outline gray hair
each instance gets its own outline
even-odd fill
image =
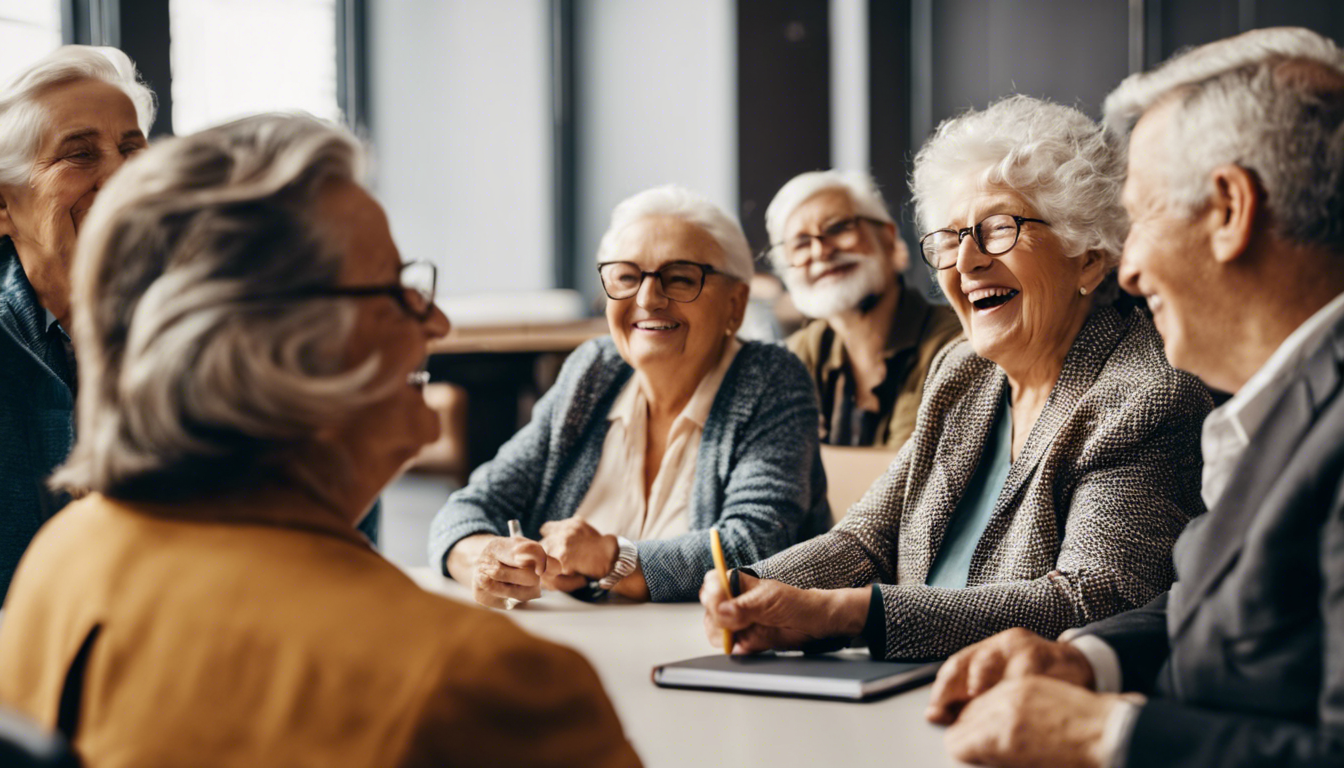
[[[1093,250],[1102,255],[1109,270],[1117,267],[1128,224],[1119,200],[1123,177],[1122,155],[1100,126],[1077,109],[1026,96],[1016,94],[997,101],[981,112],[972,110],[943,122],[916,155],[911,183],[917,221],[925,233],[948,225],[943,219],[965,192],[965,184],[1006,187],[1020,195],[1051,225],[1067,256],[1076,257]],[[1115,298],[1114,280],[1103,283],[1099,303]]]
[[[613,211],[608,229],[602,237],[597,253],[597,262],[610,261],[620,232],[635,221],[652,216],[665,216],[676,218],[699,227],[712,237],[723,251],[725,263],[723,272],[745,283],[753,276],[753,256],[744,232],[736,219],[705,198],[683,187],[675,185],[664,185],[639,192],[618,204]]]
[[[311,448],[314,435],[359,404],[376,372],[376,358],[343,370],[341,359],[356,310],[341,300],[296,301],[283,295],[336,285],[345,257],[325,236],[315,214],[317,201],[330,181],[359,179],[365,154],[348,131],[307,116],[263,115],[156,144],[110,180],[91,209],[78,242],[73,273],[74,330],[80,357],[81,391],[78,403],[78,440],[68,461],[51,480],[56,487],[97,491],[123,498],[167,500],[225,490],[290,470],[295,453]]]
[[[156,97],[143,82],[133,63],[126,54],[116,48],[67,45],[59,48],[18,74],[0,94],[0,184],[13,186],[27,184],[45,126],[45,112],[40,103],[40,97],[53,87],[78,80],[98,80],[114,86],[123,91],[134,105],[140,130],[147,136],[156,114]]]
[[[1117,134],[1126,137],[1145,111],[1168,100],[1175,106],[1164,129],[1168,148],[1169,207],[1178,212],[1190,215],[1205,206],[1213,189],[1210,173],[1219,165],[1234,164],[1253,173],[1264,190],[1275,233],[1283,239],[1344,252],[1344,53],[1327,38],[1302,28],[1260,29],[1180,53],[1152,72],[1130,75],[1105,99],[1105,123]],[[1284,67],[1290,64],[1304,65],[1322,78],[1300,68],[1294,74]]]
[[[869,173],[856,170],[843,171],[831,169],[827,170],[805,172],[796,176],[781,187],[766,209],[765,220],[768,237],[772,245],[784,240],[784,229],[788,219],[799,206],[820,192],[831,189],[840,189],[848,194],[857,214],[895,225],[876,181]],[[787,271],[786,257],[777,249],[772,249],[776,263],[772,265],[779,272]]]

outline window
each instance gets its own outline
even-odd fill
[[[189,133],[229,119],[260,112],[303,110],[323,119],[341,120],[337,81],[337,0],[171,0],[170,7],[173,129],[178,134]]]
[[[0,0],[0,86],[9,82],[15,75],[46,54],[58,47],[62,42],[61,13],[61,0]]]

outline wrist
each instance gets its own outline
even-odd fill
[[[866,588],[856,589],[812,590],[823,603],[822,609],[826,626],[824,634],[848,637],[857,637],[862,633],[867,620],[872,589]]]

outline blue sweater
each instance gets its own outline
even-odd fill
[[[40,305],[9,238],[0,239],[0,597],[5,594],[19,560],[38,528],[68,501],[67,496],[49,491],[44,484],[53,469],[64,461],[73,443],[74,372],[70,370],[62,344],[47,331],[45,309]]]
[[[819,458],[818,407],[809,373],[797,358],[781,346],[746,341],[729,368],[706,421],[696,461],[688,533],[668,539],[638,542],[640,562],[653,601],[694,600],[705,572],[713,567],[708,528],[718,527],[729,567],[751,563],[825,530],[829,520],[824,471]],[[537,538],[542,523],[572,517],[588,490],[597,468],[608,425],[609,408],[633,372],[608,337],[582,344],[566,361],[555,385],[537,402],[531,422],[505,444],[494,459],[475,470],[467,486],[451,496],[432,522],[429,546],[430,562],[446,572],[445,556],[458,540],[478,532],[505,536],[508,519],[519,518],[526,536]]]

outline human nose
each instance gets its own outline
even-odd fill
[[[973,233],[969,233],[961,237],[957,250],[956,269],[962,273],[968,273],[988,268],[993,258],[983,253],[974,237]]]
[[[423,323],[426,333],[429,337],[434,339],[441,338],[447,335],[451,329],[451,323],[445,313],[436,305],[431,305],[431,311],[430,315]]]
[[[636,295],[636,304],[642,308],[652,309],[668,305],[668,300],[662,289],[661,279],[655,275],[644,275]]]
[[[1121,288],[1132,295],[1140,295],[1139,280],[1139,270],[1134,253],[1127,238],[1122,250],[1120,262],[1118,269],[1118,281]]]

